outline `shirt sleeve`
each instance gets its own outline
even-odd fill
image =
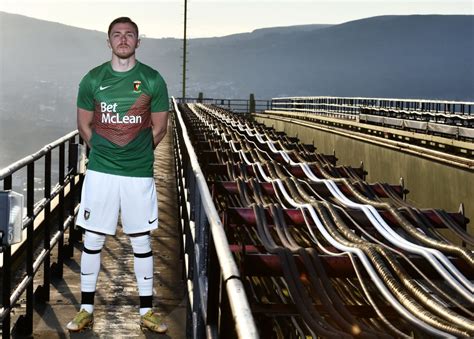
[[[94,111],[95,107],[94,102],[94,97],[92,87],[92,83],[90,77],[90,73],[89,73],[84,76],[79,85],[79,87],[77,99],[77,107],[80,108],[90,111]]]
[[[169,110],[169,100],[167,86],[164,80],[158,72],[156,77],[155,84],[153,91],[151,106],[151,112],[163,112]]]

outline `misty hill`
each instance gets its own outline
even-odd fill
[[[462,100],[474,100],[474,63],[471,58],[474,52],[474,16],[385,16],[360,20],[309,31],[280,34],[269,34],[251,41],[207,45],[206,49],[190,48],[190,78],[194,80],[190,86],[199,81],[201,86],[192,87],[194,91],[207,91],[203,85],[212,85],[213,80],[221,81],[230,96],[239,94],[246,90],[261,98],[280,96],[307,95],[352,96],[418,98]]]
[[[188,96],[196,96],[202,91],[206,97],[245,98],[253,92],[257,99],[285,96],[321,95],[420,98],[462,100],[474,101],[474,64],[471,59],[474,54],[474,16],[430,16],[383,16],[354,21],[338,25],[308,25],[259,29],[249,33],[235,34],[223,37],[194,39],[189,41]],[[75,102],[77,86],[81,78],[88,70],[110,58],[105,33],[0,12],[0,119],[29,119],[34,116],[36,124],[49,125],[55,123],[73,127],[75,123]],[[138,59],[158,69],[168,82],[170,94],[180,96],[182,40],[172,38],[160,39],[144,38],[137,53]]]
[[[313,24],[309,25],[298,25],[294,26],[274,27],[257,29],[251,32],[247,33],[238,33],[220,37],[204,38],[199,38],[191,39],[190,41],[193,46],[194,47],[206,45],[210,45],[218,43],[234,43],[237,41],[246,41],[258,39],[262,38],[265,39],[269,36],[275,34],[280,35],[280,38],[284,38],[284,35],[293,33],[298,32],[302,32],[313,31],[318,29],[330,27],[332,25],[322,24]]]

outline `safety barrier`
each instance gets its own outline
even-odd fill
[[[48,301],[50,296],[50,285],[52,275],[61,278],[63,273],[63,259],[72,256],[73,247],[79,235],[72,227],[77,210],[77,195],[82,179],[82,174],[77,173],[78,146],[79,142],[78,132],[74,131],[46,146],[37,152],[18,161],[0,171],[0,179],[3,183],[3,190],[11,190],[14,186],[15,178],[20,182],[20,172],[26,168],[26,216],[23,220],[23,242],[12,246],[3,246],[0,255],[1,260],[2,306],[0,310],[0,318],[2,322],[2,338],[10,338],[11,332],[11,314],[12,308],[26,292],[26,305],[25,314],[20,316],[14,327],[17,335],[27,336],[31,335],[33,328],[33,313],[34,303],[40,303]],[[43,283],[34,291],[34,277],[43,265]],[[43,174],[43,187],[35,187],[35,179]],[[35,202],[35,190],[45,191],[41,200]],[[57,248],[57,261],[52,264],[53,250]],[[44,161],[42,174],[34,170]],[[56,170],[58,177],[57,184],[53,181],[52,174]],[[68,244],[64,244],[66,233],[69,228]],[[58,150],[56,159],[53,153]],[[20,262],[27,265],[21,268]],[[68,159],[66,168],[66,154]]]
[[[304,118],[316,114],[336,118],[356,120],[361,122],[417,131],[424,133],[444,135],[459,138],[474,139],[474,102],[439,101],[435,100],[393,99],[379,98],[335,97],[285,97],[285,98],[272,98],[271,110],[277,112],[294,112]]]
[[[184,247],[184,256],[186,278],[188,289],[189,306],[187,324],[187,338],[207,338],[231,337],[231,333],[235,330],[240,338],[259,338],[258,334],[241,279],[240,274],[230,250],[222,223],[214,205],[212,197],[201,169],[189,135],[187,126],[177,103],[173,99],[174,115],[174,131],[176,166],[179,205]]]
[[[222,98],[218,99],[212,98],[184,98],[176,98],[177,101],[181,103],[200,103],[212,105],[219,107],[225,108],[237,113],[249,113],[251,109],[251,104],[250,100],[246,99],[234,99]],[[272,100],[255,100],[255,112],[259,112],[271,109]]]

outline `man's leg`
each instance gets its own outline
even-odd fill
[[[134,267],[140,299],[140,315],[142,316],[152,309],[153,287],[153,254],[151,248],[150,232],[142,232],[144,233],[130,234],[130,238],[134,254]]]
[[[140,299],[140,304],[141,326],[158,333],[164,333],[167,331],[167,327],[160,317],[152,311],[153,293],[153,256],[151,248],[151,243],[150,232],[140,233],[130,234],[130,238],[134,254],[134,267]]]
[[[84,237],[84,242],[83,251],[81,257],[81,308],[72,321],[69,322],[66,327],[71,331],[75,332],[91,326],[93,322],[94,299],[98,275],[100,270],[101,260],[101,251],[105,242],[105,234],[88,231],[86,231]]]
[[[67,324],[67,328],[72,331],[80,331],[86,326],[92,324],[92,312],[94,308],[94,298],[96,287],[97,278],[100,270],[101,260],[100,254],[105,241],[105,234],[114,235],[116,231],[120,205],[120,177],[90,170],[87,170],[84,181],[81,194],[81,204],[77,217],[76,224],[86,230],[84,238],[84,246],[81,258],[81,309],[71,322]]]
[[[94,309],[94,301],[96,286],[101,264],[101,251],[105,242],[105,234],[89,231],[85,231],[84,244],[81,260],[81,309],[83,309],[90,313],[92,313]]]
[[[154,313],[152,309],[153,295],[153,256],[151,248],[151,242],[150,231],[158,227],[158,211],[155,182],[152,178],[128,177],[124,177],[120,186],[120,192],[121,215],[123,230],[130,238],[134,254],[134,268],[136,276],[140,299],[140,323],[142,328],[146,328],[157,333],[166,333],[167,327],[158,315]]]

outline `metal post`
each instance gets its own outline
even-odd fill
[[[34,242],[34,224],[33,220],[34,208],[34,162],[32,162],[27,165],[27,215],[28,219],[26,245],[26,272],[27,276],[33,278],[33,256],[34,248],[33,249]],[[33,288],[33,284],[31,281],[26,288],[26,313],[18,318],[17,329],[19,334],[23,336],[28,336],[32,334],[33,328],[33,303],[34,299]]]
[[[207,314],[207,324],[209,328],[214,329],[219,329],[219,299],[221,291],[220,270],[215,245],[213,241],[212,234],[208,231],[208,249],[209,253],[208,266],[208,291]],[[211,333],[211,337],[217,337],[218,333]]]
[[[201,265],[200,265],[202,254],[202,245],[200,242],[200,230],[201,226],[199,222],[201,209],[199,205],[199,190],[194,186],[194,196],[192,200],[193,210],[195,211],[194,215],[195,229],[195,243],[193,244],[194,250],[194,255],[192,261],[192,265],[194,266],[193,275],[193,320],[194,338],[204,338],[204,325],[202,311],[201,311],[203,302],[200,291],[202,287],[200,285]]]
[[[45,156],[45,172],[44,179],[45,177],[44,190],[44,196],[48,201],[45,207],[44,212],[45,219],[44,234],[44,246],[45,250],[50,251],[50,235],[51,231],[50,229],[51,225],[50,221],[51,195],[51,151],[48,151]],[[51,252],[45,258],[43,266],[44,272],[43,282],[42,299],[44,301],[50,301],[50,281],[51,271],[50,267],[51,263]]]
[[[187,50],[186,46],[187,42],[187,0],[185,0],[184,3],[185,4],[184,9],[184,27],[183,48],[183,67],[182,74],[183,72],[182,85],[182,97],[184,101],[186,97],[186,64]]]
[[[75,176],[77,172],[77,161],[79,153],[79,145],[74,143],[74,139],[70,139],[68,145],[68,173],[70,189],[69,194],[69,216],[74,218],[75,210],[74,201],[76,197],[76,194]],[[74,245],[76,237],[76,232],[73,225],[69,227],[69,236],[67,249],[66,254],[70,259],[73,255]]]
[[[58,259],[57,266],[55,272],[58,278],[62,278],[63,274],[64,250],[64,232],[63,225],[65,217],[65,207],[64,190],[61,190],[59,194],[59,219],[58,225],[61,235],[58,240]],[[65,144],[61,143],[59,147],[59,185],[64,186],[65,170]]]
[[[6,246],[1,249],[3,249],[3,264],[2,271],[3,269],[2,290],[2,301],[4,309],[9,309],[11,305],[10,304],[11,282],[11,246]],[[10,322],[11,316],[9,310],[2,321],[2,338],[5,339],[10,338]],[[12,176],[10,175],[4,179],[4,190],[8,190],[12,189]]]
[[[11,305],[10,304],[11,282],[11,247],[6,245],[3,249],[3,276],[2,287],[3,291],[2,295],[3,301],[3,306],[5,309],[9,309]],[[9,310],[5,315],[5,316],[2,322],[2,339],[10,338],[10,320],[11,316]]]

